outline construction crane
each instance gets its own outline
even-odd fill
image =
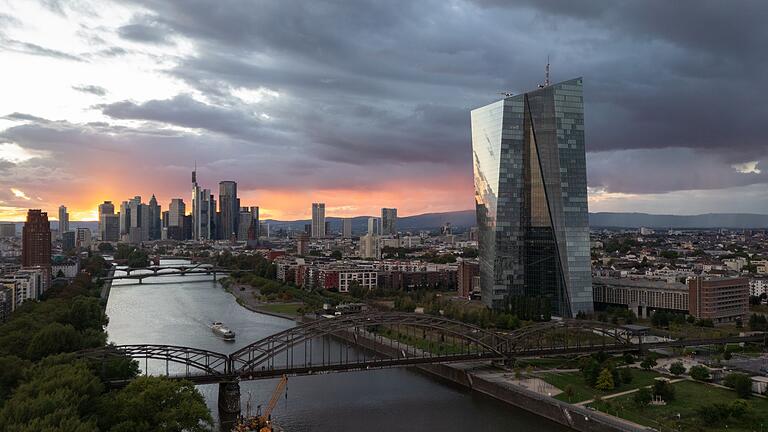
[[[273,432],[271,421],[271,413],[274,409],[280,397],[286,389],[288,380],[287,375],[282,375],[266,407],[262,413],[260,404],[257,411],[257,416],[244,418],[239,421],[232,430],[235,432]]]

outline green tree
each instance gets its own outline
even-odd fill
[[[646,356],[640,365],[642,369],[649,370],[651,369],[657,365],[657,361],[651,356]]]
[[[197,391],[192,383],[185,381],[175,381],[162,377],[141,377],[134,380],[124,389],[109,397],[100,410],[99,423],[102,429],[116,431],[146,432],[207,431],[213,422],[202,395]]]
[[[59,323],[51,323],[44,327],[34,334],[29,344],[27,351],[27,357],[33,360],[38,360],[49,355],[67,352],[72,352],[80,349],[82,337],[72,325],[63,325]]]
[[[568,384],[563,391],[564,395],[568,398],[569,404],[575,394],[575,391],[572,385]]]
[[[692,366],[689,370],[689,374],[693,379],[701,381],[705,381],[710,379],[710,375],[708,369],[701,365]]]
[[[112,252],[115,250],[112,244],[105,242],[98,244],[98,248],[100,252]]]
[[[676,376],[683,375],[686,371],[686,369],[682,362],[675,362],[671,364],[669,369],[672,374]]]
[[[725,377],[724,382],[725,385],[734,389],[739,397],[743,399],[746,399],[750,397],[752,392],[752,383],[751,379],[748,374],[738,373],[731,373]]]
[[[78,296],[70,303],[68,317],[68,321],[76,330],[81,331],[88,329],[97,329],[101,330],[102,326],[106,323],[105,317],[98,299],[93,297]]]
[[[595,387],[598,390],[606,391],[611,390],[615,387],[614,383],[613,374],[609,368],[604,368],[600,373],[597,380]]]
[[[675,391],[673,386],[668,382],[664,380],[658,380],[654,382],[653,389],[653,395],[659,397],[667,402],[672,402],[675,398]]]
[[[650,404],[652,398],[652,394],[650,389],[643,387],[638,390],[633,396],[633,401],[638,407],[642,408]]]
[[[336,259],[336,260],[340,260],[343,258],[342,253],[340,250],[334,250],[330,255],[330,257]]]
[[[625,367],[620,369],[620,371],[621,381],[625,384],[630,384],[633,380],[633,375],[631,369],[632,368]]]
[[[0,357],[0,406],[2,406],[2,402],[9,397],[12,391],[22,379],[24,375],[24,371],[31,366],[29,362],[18,357],[12,356],[7,356],[3,357]]]

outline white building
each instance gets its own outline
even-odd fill
[[[375,289],[377,286],[377,278],[378,274],[376,271],[356,269],[343,269],[338,271],[339,277],[339,291],[344,293],[349,292],[350,284],[353,282],[357,282],[363,287],[369,290]]]
[[[749,284],[750,286],[750,296],[759,296],[763,294],[768,294],[768,279],[761,279],[755,278],[750,280]]]

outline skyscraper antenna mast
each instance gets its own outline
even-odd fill
[[[548,54],[547,61],[547,62],[545,70],[545,87],[550,85],[550,59]]]

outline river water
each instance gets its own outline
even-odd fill
[[[282,397],[273,414],[273,419],[287,431],[363,431],[367,432],[418,431],[563,431],[567,429],[526,412],[477,394],[447,385],[408,369],[384,369],[289,378],[287,397]],[[252,312],[238,305],[233,297],[207,276],[165,276],[145,279],[141,285],[119,280],[113,283],[107,307],[109,340],[117,344],[168,344],[194,347],[225,353],[229,353],[262,338],[295,325],[293,321]],[[241,381],[243,411],[249,403],[254,415],[256,405],[266,403],[276,385],[277,380]],[[236,342],[227,342],[215,336],[207,326],[213,321],[222,321],[237,333]],[[200,385],[199,389],[205,398],[216,419],[218,385]],[[151,363],[147,364],[150,374],[165,373],[165,363]],[[184,263],[177,261],[163,261],[162,265]],[[170,365],[171,371],[181,371],[181,367]]]

